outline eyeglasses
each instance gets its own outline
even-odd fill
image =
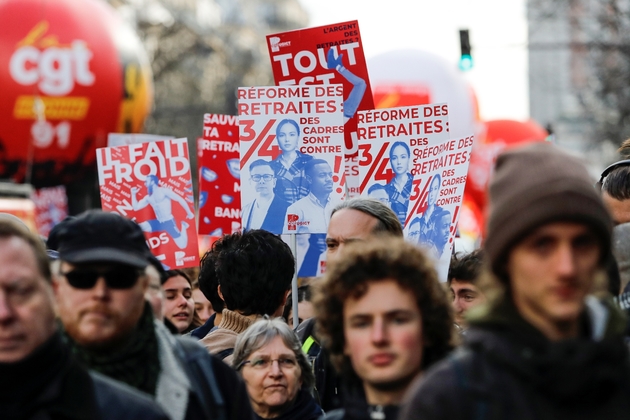
[[[143,271],[127,267],[118,267],[107,270],[81,269],[75,269],[71,271],[61,274],[67,278],[68,282],[73,288],[80,289],[89,289],[93,288],[100,277],[103,277],[108,288],[115,289],[128,289],[134,286]]]
[[[272,365],[274,361],[277,361],[280,369],[286,370],[295,368],[297,366],[297,362],[295,358],[287,357],[283,357],[275,359],[265,358],[267,357],[262,357],[244,361],[239,365],[239,369],[248,363],[253,369],[260,370],[265,370],[269,369]]]
[[[261,179],[265,181],[266,182],[270,182],[274,177],[274,176],[269,174],[266,174],[262,175],[251,175],[250,179],[255,182],[259,182]]]

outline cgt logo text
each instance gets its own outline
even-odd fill
[[[18,48],[12,55],[9,61],[9,72],[14,81],[25,86],[36,85],[45,95],[56,96],[64,96],[73,90],[75,83],[82,86],[92,86],[95,81],[95,76],[89,67],[93,54],[84,41],[80,40],[75,40],[65,45],[58,43],[55,35],[44,36],[48,29],[48,22],[42,21],[33,28],[23,40],[18,43]]]
[[[287,230],[291,231],[293,230],[297,230],[298,225],[299,226],[308,226],[310,223],[310,221],[297,221],[299,220],[299,216],[295,214],[288,214],[287,217]]]
[[[271,51],[274,52],[279,52],[281,46],[282,47],[287,47],[291,45],[291,41],[281,42],[279,37],[271,37],[270,39]]]

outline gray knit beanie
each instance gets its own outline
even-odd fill
[[[494,274],[502,278],[502,271],[507,261],[507,256],[512,247],[534,229],[546,223],[557,221],[572,221],[585,223],[591,226],[599,237],[602,245],[602,263],[610,250],[612,220],[599,195],[583,163],[578,159],[548,143],[533,143],[506,151],[498,157],[494,174],[490,182],[489,207],[484,248]]]

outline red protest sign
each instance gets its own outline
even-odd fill
[[[373,109],[374,105],[358,22],[349,21],[340,23],[268,35],[267,38],[273,72],[276,85],[315,84],[342,84],[344,91],[344,132],[348,197],[359,195],[358,180],[358,162],[351,157],[356,156],[359,147],[356,138],[357,120],[355,111]]]
[[[216,237],[239,231],[241,227],[240,173],[239,150],[239,135],[238,118],[234,116],[211,114],[204,114],[203,137],[198,140],[199,194],[199,223],[198,234]]]
[[[106,211],[116,212],[137,222],[144,231],[149,247],[166,268],[181,268],[198,265],[198,244],[195,221],[193,193],[187,139],[172,139],[163,141],[134,144],[123,146],[97,149],[97,161],[102,208]]]
[[[31,198],[35,204],[35,220],[38,234],[47,237],[52,227],[66,218],[68,214],[68,208],[66,190],[64,186],[57,186],[55,187],[43,188],[35,190],[31,196]]]

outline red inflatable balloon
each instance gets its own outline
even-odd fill
[[[0,88],[3,97],[0,103],[0,178],[11,178],[18,182],[30,182],[38,187],[68,183],[77,180],[95,165],[95,148],[105,146],[108,132],[139,132],[152,103],[152,79],[148,59],[138,39],[130,28],[125,25],[112,7],[100,0],[5,0],[0,3]]]
[[[547,131],[534,120],[523,121],[507,120],[493,120],[484,122],[484,133],[481,139],[473,148],[465,191],[465,197],[474,202],[476,207],[483,213],[486,208],[486,191],[496,158],[502,151],[508,148],[530,142],[545,141],[548,135]]]
[[[485,143],[498,143],[503,144],[507,147],[533,141],[544,141],[548,135],[547,131],[534,120],[521,121],[509,120],[492,120],[484,123],[486,128]]]

